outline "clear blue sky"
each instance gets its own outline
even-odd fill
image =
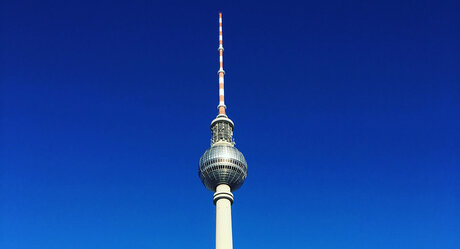
[[[460,4],[456,1],[319,1],[235,2],[166,1],[162,3],[149,1],[5,1],[0,4],[0,93],[0,249],[36,249],[214,248],[215,213],[211,193],[202,186],[197,174],[198,159],[209,146],[211,120],[217,115],[218,93],[218,12],[223,11],[227,112],[234,121],[236,144],[248,160],[249,174],[244,186],[235,193],[233,209],[234,245],[236,249],[253,248],[276,249],[304,248],[325,249],[458,249],[460,245],[460,30]]]

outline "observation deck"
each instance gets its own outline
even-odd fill
[[[234,146],[233,133],[233,129],[234,125],[232,121],[224,115],[220,115],[212,121],[211,126],[212,135],[211,142],[211,147],[204,153],[199,162],[199,176],[205,187],[211,191],[215,191],[217,186],[220,184],[226,184],[234,191],[241,187],[247,176],[247,163],[242,153]]]

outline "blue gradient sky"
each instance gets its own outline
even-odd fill
[[[234,245],[236,249],[251,248],[435,249],[458,249],[460,244],[460,88],[459,1],[358,1],[274,2],[124,1],[6,1],[1,2],[0,75],[0,249],[192,248],[214,249],[214,209],[211,193],[202,186],[197,175],[198,159],[209,146],[209,123],[217,115],[218,93],[217,13],[223,10],[227,113],[235,122],[235,140],[249,163],[249,176],[241,189],[235,192],[233,211]]]

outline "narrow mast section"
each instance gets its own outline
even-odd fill
[[[219,106],[218,104],[219,115],[226,115],[225,111],[226,107],[224,97],[224,75],[225,73],[223,69],[223,52],[224,50],[223,45],[223,41],[222,20],[222,13],[219,13],[219,45],[218,49],[219,53],[219,68],[218,72],[219,78]]]

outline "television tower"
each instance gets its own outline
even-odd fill
[[[222,19],[222,13],[219,13],[219,68],[218,72],[219,78],[219,103],[218,108],[219,112],[217,116],[211,123],[210,127],[212,132],[211,147],[204,152],[199,162],[199,177],[206,188],[214,192],[213,201],[216,207],[216,249],[233,249],[232,235],[231,212],[231,206],[234,200],[232,192],[238,189],[243,183],[247,175],[247,164],[243,155],[234,145],[233,134],[234,124],[232,120],[228,118],[225,111],[226,107],[224,99],[224,83],[223,56]]]

